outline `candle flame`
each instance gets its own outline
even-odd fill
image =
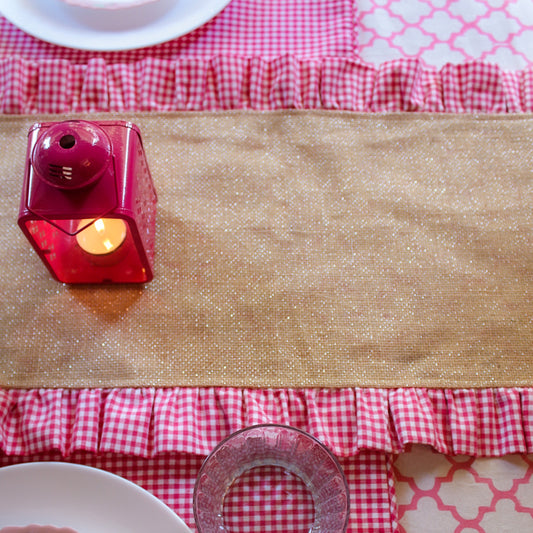
[[[86,252],[96,255],[106,254],[112,252],[122,245],[127,235],[127,227],[125,222],[121,219],[110,218],[106,219],[98,218],[88,225],[87,224],[91,220],[85,219],[80,221],[78,227],[83,228],[76,236],[77,244]]]
[[[94,223],[95,228],[97,232],[101,233],[105,231],[105,225],[103,220],[101,219],[97,219]],[[107,242],[109,242],[108,240]]]

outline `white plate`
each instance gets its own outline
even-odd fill
[[[62,1],[72,5],[76,5],[84,7],[104,9],[112,9],[127,8],[132,6],[139,5],[146,3],[154,2],[160,0],[62,0]]]
[[[93,468],[75,464],[55,462],[37,462],[16,465],[0,468],[0,527],[10,526],[23,526],[31,524],[48,525],[73,528],[79,533],[145,533],[149,532],[166,533],[190,533],[189,529],[182,520],[157,498],[137,485],[113,474]]]
[[[38,38],[59,45],[77,49],[97,51],[113,51],[135,49],[162,43],[183,35],[199,27],[211,19],[229,4],[230,0],[161,0],[157,2],[126,9],[110,10],[103,14],[101,10],[91,9],[69,5],[60,0],[0,0],[0,13],[17,27]]]

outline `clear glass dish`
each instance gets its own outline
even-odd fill
[[[313,533],[345,533],[349,517],[349,489],[341,466],[330,450],[314,437],[303,431],[287,426],[272,424],[264,424],[249,427],[234,433],[218,444],[201,466],[196,482],[193,497],[193,508],[198,533],[233,533],[240,530],[233,526],[234,521],[228,516],[226,502],[234,487],[240,484],[239,494],[248,498],[255,488],[243,486],[251,479],[249,475],[254,469],[258,469],[260,479],[263,475],[262,467],[275,467],[282,470],[282,476],[296,476],[308,492],[313,512],[305,518],[305,513],[294,510],[298,515],[287,519],[290,524],[292,518],[299,521],[306,532]],[[237,507],[237,513],[264,513],[265,506],[256,500]],[[263,496],[277,490],[270,480],[264,480],[268,487]],[[260,531],[265,519],[256,526],[247,525],[247,532]],[[282,499],[289,500],[293,496],[283,487]],[[273,513],[280,512],[272,508],[266,505]],[[294,522],[291,531],[295,531]],[[278,525],[278,530],[284,530]]]

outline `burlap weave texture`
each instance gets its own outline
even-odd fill
[[[53,282],[16,226],[28,128],[34,121],[58,117],[0,117],[2,176],[0,184],[0,274],[4,292],[0,305],[0,387],[214,386],[275,387],[413,386],[428,387],[471,387],[524,386],[533,384],[531,279],[532,275],[532,225],[533,119],[522,115],[490,116],[415,114],[361,114],[313,111],[237,112],[165,114],[89,115],[87,119],[125,118],[139,125],[159,198],[155,280],[144,286],[73,287]]]

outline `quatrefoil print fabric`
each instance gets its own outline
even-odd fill
[[[496,64],[505,69],[522,69],[533,64],[533,1],[526,0],[360,0],[358,4],[359,52],[362,60],[375,65],[391,60],[409,57],[421,59],[426,65],[441,68],[447,63],[459,64],[466,61],[479,60]]]

